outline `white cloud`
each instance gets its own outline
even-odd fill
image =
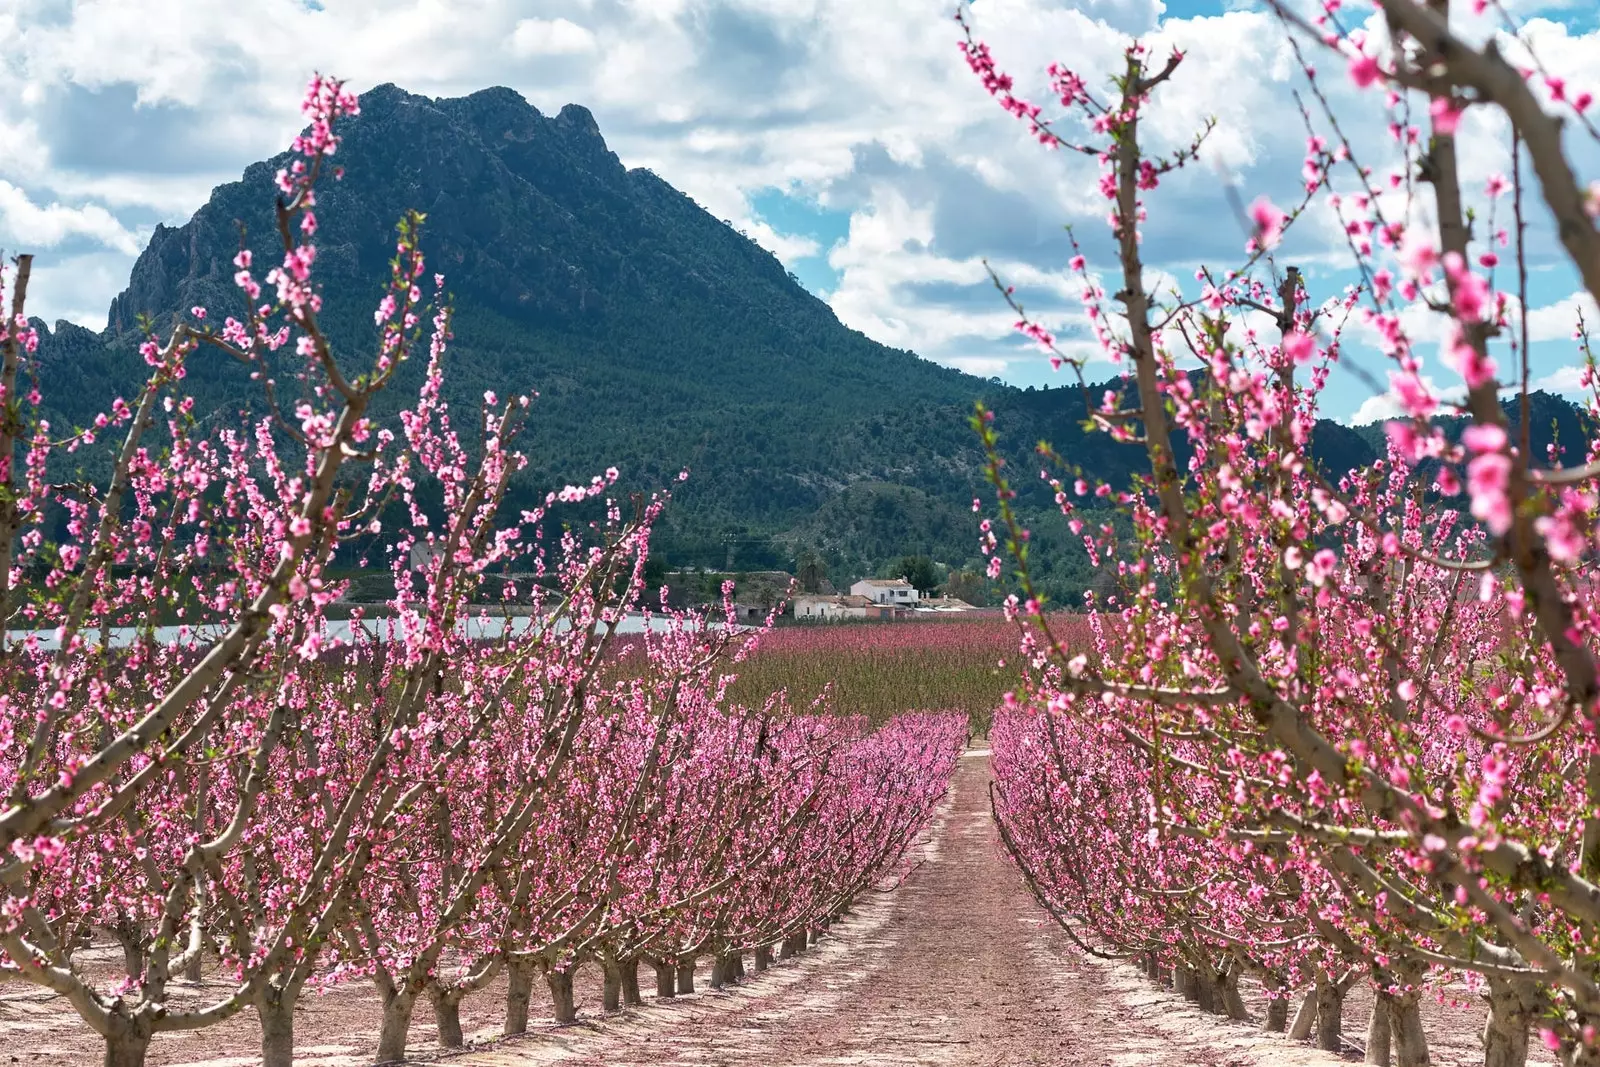
[[[787,263],[816,256],[822,251],[816,240],[809,237],[781,234],[762,220],[748,220],[739,227],[752,239]]]
[[[1600,311],[1592,295],[1586,292],[1578,292],[1548,306],[1531,308],[1528,314],[1529,339],[1534,343],[1550,341],[1568,341],[1572,340],[1581,320],[1591,332],[1600,330]]]
[[[92,204],[81,207],[70,207],[54,202],[42,207],[34,203],[23,189],[0,179],[0,228],[10,237],[12,244],[28,248],[40,247],[53,248],[74,237],[87,238],[129,256],[137,255],[141,241],[138,236],[124,226],[104,207]]]
[[[992,357],[966,357],[956,356],[940,361],[947,365],[979,377],[989,377],[1002,375],[1009,365],[1009,360]]]
[[[1349,425],[1364,425],[1379,421],[1406,417],[1405,409],[1394,392],[1391,390],[1381,394],[1368,396],[1356,410],[1344,421]],[[1432,395],[1444,402],[1456,401],[1464,398],[1465,392],[1463,388],[1451,388],[1441,389],[1432,377],[1425,374],[1419,377]]]
[[[959,56],[950,0],[596,0],[535,4],[519,0],[329,0],[320,11],[298,0],[219,5],[213,0],[80,0],[72,5],[12,5],[0,67],[19,90],[0,99],[0,136],[38,149],[0,159],[0,174],[21,201],[0,208],[58,240],[93,241],[131,267],[133,246],[155,221],[182,222],[214,185],[283,147],[301,122],[297,105],[305,79],[316,69],[348,77],[358,90],[388,81],[427,95],[461,95],[492,84],[510,85],[547,113],[570,101],[591,107],[610,145],[629,166],[647,166],[789,263],[824,254],[839,277],[829,299],[842,320],[876,338],[944,361],[989,360],[1020,368],[1013,319],[981,268],[985,255],[1027,296],[1028,310],[1078,349],[1088,350],[1078,281],[1066,273],[1060,225],[1075,222],[1099,270],[1108,269],[1098,164],[1091,158],[1043,150],[989,99]],[[1159,90],[1143,127],[1157,152],[1185,145],[1210,115],[1219,120],[1200,165],[1163,179],[1142,229],[1151,271],[1185,280],[1198,262],[1224,270],[1238,259],[1245,237],[1221,193],[1221,175],[1237,181],[1246,201],[1265,191],[1286,207],[1296,198],[1305,134],[1292,91],[1300,76],[1276,19],[1262,9],[1159,22],[1156,0],[984,0],[973,9],[977,31],[1026,96],[1049,104],[1045,70],[1054,60],[1072,64],[1102,96],[1132,33],[1145,33],[1155,56],[1182,46],[1188,58],[1171,83]],[[1357,92],[1334,56],[1306,46],[1360,159],[1381,182],[1399,159],[1380,117],[1381,94]],[[850,217],[842,240],[779,231],[756,216],[751,196],[780,188]],[[1600,35],[1581,36],[1545,16],[1526,23],[1541,60],[1576,86],[1592,78]],[[1344,237],[1332,212],[1318,206],[1284,248],[1309,271],[1348,264]],[[1506,166],[1504,128],[1477,107],[1465,117],[1462,163],[1470,189]],[[114,271],[99,271],[59,304],[40,286],[43,306],[102,308],[121,284]],[[1559,303],[1529,315],[1538,337],[1565,338],[1573,323]],[[1432,211],[1426,186],[1413,199],[1386,193],[1384,210],[1421,220]],[[1600,172],[1600,153],[1575,143],[1572,159],[1590,177]],[[1513,0],[1521,16],[1560,11],[1559,3]],[[1425,316],[1409,324],[1424,341],[1439,328]],[[130,122],[163,136],[113,136]]]
[[[595,36],[589,29],[564,18],[550,20],[531,18],[518,21],[510,39],[512,53],[522,58],[538,56],[572,55],[593,52],[597,46]]]
[[[1584,381],[1586,370],[1580,366],[1565,366],[1534,381],[1531,386],[1536,390],[1542,389],[1553,393],[1588,394],[1592,392],[1592,386]]]

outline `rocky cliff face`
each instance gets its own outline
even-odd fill
[[[648,171],[628,171],[606,145],[591,112],[573,103],[546,117],[511,90],[493,87],[460,99],[428,99],[385,84],[363,95],[361,116],[346,123],[340,157],[348,176],[321,187],[318,275],[330,292],[369,291],[385,273],[393,224],[409,208],[426,213],[424,248],[460,297],[536,327],[596,321],[619,306],[683,296],[751,303],[781,295],[790,302],[802,299],[776,259],[716,220]],[[272,177],[287,155],[249,167],[240,182],[220,186],[187,225],[158,228],[109,314],[113,333],[131,330],[138,312],[164,314],[202,303],[225,306],[238,302],[230,281],[242,223],[248,245],[270,256]]]

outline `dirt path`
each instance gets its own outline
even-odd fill
[[[730,993],[708,995],[644,1009],[588,1027],[582,1025],[446,1060],[475,1067],[506,1067],[550,1062],[617,1067],[701,1067],[757,1063],[786,1067],[837,1067],[845,1065],[1146,1065],[1332,1064],[1332,1057],[1261,1035],[1252,1027],[1218,1021],[1149,986],[1129,969],[1087,959],[1045,917],[1000,849],[987,809],[988,753],[973,750],[961,762],[949,800],[922,845],[923,861],[898,891],[863,902],[846,924],[794,966],[784,966]]]

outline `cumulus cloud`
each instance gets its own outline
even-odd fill
[[[84,238],[130,256],[137,255],[141,240],[105,208],[94,204],[72,207],[53,202],[43,206],[36,204],[22,188],[0,179],[0,230],[10,236],[12,246],[27,248],[54,248],[75,238]]]
[[[531,18],[518,21],[510,39],[512,53],[522,58],[542,56],[581,54],[594,51],[596,47],[595,36],[590,30],[563,17],[551,20]]]
[[[1345,421],[1350,425],[1364,425],[1379,421],[1406,417],[1405,409],[1392,389],[1384,393],[1368,396]],[[1445,403],[1457,403],[1465,399],[1465,388],[1460,386],[1442,387],[1430,376],[1425,374],[1419,378],[1432,394]]]
[[[1585,368],[1578,366],[1564,366],[1532,382],[1534,390],[1542,389],[1550,392],[1572,394],[1589,394],[1593,386],[1585,382]]]
[[[1581,322],[1592,332],[1600,327],[1600,311],[1593,296],[1584,290],[1549,305],[1531,308],[1527,316],[1530,340],[1535,343],[1572,340]]]
[[[209,0],[148,0],[140,4],[23,5],[13,11],[1,64],[19,90],[0,99],[0,136],[38,150],[0,157],[0,206],[8,236],[76,254],[79,241],[106,259],[67,295],[36,287],[42,312],[103,308],[121,284],[140,239],[158,221],[181,223],[215,185],[283,147],[299,126],[299,91],[314,69],[346,76],[359,91],[387,81],[437,97],[506,84],[549,113],[572,101],[590,106],[611,146],[628,165],[649,167],[786,261],[832,272],[825,296],[843,321],[875,338],[978,373],[1036,374],[1043,357],[1019,337],[983,266],[986,258],[1066,348],[1098,357],[1080,302],[1081,281],[1067,271],[1070,223],[1096,270],[1115,271],[1095,159],[1044,150],[994,105],[960,59],[949,0],[594,0],[535,6],[523,0],[373,0],[309,5],[300,0],[260,0],[232,7]],[[1186,284],[1198,265],[1225,270],[1239,262],[1247,234],[1224,192],[1231,183],[1246,201],[1263,192],[1285,207],[1298,202],[1306,134],[1293,92],[1304,81],[1278,20],[1256,6],[1203,18],[1169,18],[1161,0],[984,0],[973,8],[976,27],[1024,95],[1048,105],[1047,65],[1068,62],[1102,95],[1132,35],[1143,35],[1157,57],[1181,47],[1188,57],[1144,124],[1152,150],[1182,147],[1214,116],[1201,163],[1166,177],[1140,231],[1153,278]],[[1358,92],[1335,57],[1305,45],[1359,158],[1382,183],[1401,157],[1380,120],[1381,94]],[[1541,62],[1576,88],[1590,88],[1600,33],[1578,33],[1559,0],[1512,0]],[[1286,238],[1279,262],[1300,264],[1320,301],[1354,280],[1341,219],[1319,203]],[[1463,170],[1475,196],[1490,173],[1509,170],[1504,124],[1476,107],[1463,120]],[[1571,332],[1570,280],[1540,293],[1529,323],[1542,344]],[[822,210],[832,229],[810,233],[753,205],[775,189]],[[1384,212],[1425,223],[1433,212],[1427,186],[1405,185],[1383,195]],[[1553,236],[1536,211],[1529,261],[1544,270],[1561,259]],[[1600,175],[1600,150],[1575,139],[1571,157],[1582,174]],[[1461,26],[1481,36],[1489,27],[1463,12]],[[1437,326],[1419,319],[1414,336],[1426,340]]]

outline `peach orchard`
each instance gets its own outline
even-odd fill
[[[1600,1063],[1600,666],[1593,596],[1600,439],[1574,440],[1535,456],[1528,441],[1527,234],[1535,219],[1554,233],[1587,294],[1600,296],[1600,183],[1584,186],[1571,163],[1576,143],[1595,139],[1590,96],[1548,73],[1500,5],[1474,0],[1502,20],[1500,36],[1478,47],[1451,27],[1451,0],[1321,1],[1311,19],[1270,0],[1309,84],[1301,201],[1238,203],[1247,238],[1237,263],[1200,269],[1195,293],[1151,292],[1138,231],[1166,180],[1204,155],[1209,125],[1162,155],[1148,150],[1145,118],[1184,83],[1183,55],[1130,47],[1108,96],[1065,66],[1048,71],[1058,118],[1020,97],[987,48],[968,33],[964,55],[985,86],[1044,146],[1096,158],[1118,259],[1105,286],[1075,257],[1093,335],[1125,376],[1085,417],[1106,433],[1145,445],[1150,473],[1130,486],[1097,486],[1042,443],[1037,458],[1064,520],[1122,578],[1119,593],[1094,606],[1094,647],[1068,646],[1030,591],[1027,530],[1015,510],[991,415],[978,412],[998,501],[983,535],[993,574],[1010,557],[1024,591],[1010,606],[1023,631],[1029,681],[994,726],[995,818],[1038,899],[1093,952],[1131,959],[1208,1009],[1241,1017],[1240,978],[1260,981],[1276,1001],[1264,1023],[1339,1050],[1342,999],[1356,981],[1375,989],[1367,1062],[1429,1063],[1418,998],[1462,985],[1485,1000],[1484,1063],[1521,1065],[1536,1040],[1567,1064]],[[1319,398],[1334,367],[1364,358],[1351,324],[1375,338],[1404,417],[1388,424],[1388,455],[1364,470],[1325,472],[1310,457]],[[1306,277],[1277,263],[1284,235],[1316,209],[1337,220],[1362,281],[1344,293],[1310,294]],[[1366,160],[1322,87],[1343,78],[1383,100],[1397,164],[1388,170]],[[1462,181],[1461,116],[1480,108],[1502,117],[1509,174],[1470,189]],[[1407,328],[1419,316],[1441,318],[1459,403],[1431,384]],[[998,281],[1023,330],[1065,364],[1083,369]],[[1122,544],[1083,502],[1098,494],[1125,512],[1135,532]],[[1573,322],[1589,388],[1596,380],[1584,322]],[[1434,416],[1459,415],[1455,434]]]
[[[461,1045],[460,1001],[506,974],[505,1033],[525,1030],[535,983],[544,984],[556,1020],[574,1019],[573,970],[585,963],[603,970],[606,1006],[640,1002],[639,967],[651,967],[662,998],[693,990],[695,959],[714,958],[714,985],[797,952],[896,865],[942,795],[967,729],[961,716],[907,715],[878,728],[820,706],[793,712],[779,691],[744,706],[728,700],[729,670],[761,635],[704,615],[671,615],[627,651],[632,669],[602,673],[618,621],[639,603],[650,532],[665,495],[624,508],[611,497],[615,469],[553,494],[535,511],[501,514],[529,401],[485,396],[480,410],[458,421],[440,391],[451,320],[441,275],[428,275],[419,246],[421,216],[400,219],[390,277],[374,313],[376,348],[363,362],[337,350],[318,325],[323,296],[315,283],[318,184],[336,179],[337,122],[358,104],[337,81],[312,81],[294,163],[278,175],[277,232],[283,257],[259,278],[247,250],[235,259],[242,309],[220,323],[204,308],[141,346],[149,376],[136,398],[115,401],[91,428],[64,435],[39,415],[46,379],[24,311],[32,260],[20,256],[7,278],[11,305],[1,343],[5,421],[0,427],[0,603],[12,625],[0,661],[0,970],[58,994],[104,1041],[106,1067],[137,1067],[159,1036],[255,1013],[267,1067],[292,1063],[297,999],[337,983],[372,983],[381,1017],[377,1061],[403,1059],[413,1012],[426,1001],[444,1045]],[[383,619],[356,617],[345,640],[324,622],[340,587],[325,574],[336,547],[348,542],[394,573],[397,592]],[[238,360],[261,389],[254,422],[207,432],[182,386],[197,359]],[[532,621],[488,642],[464,631],[486,569],[511,564],[534,575]],[[408,359],[426,360],[424,383],[393,431],[372,421],[369,406]],[[100,485],[54,482],[55,461],[108,443],[110,476]],[[191,1008],[170,1004],[172,985],[204,970],[226,977],[223,993]],[[587,500],[604,516],[548,538],[548,513]],[[81,963],[83,949],[109,937],[123,961],[111,976]],[[442,524],[419,503],[427,490],[444,503]],[[181,621],[176,641],[155,625],[165,615]],[[410,548],[421,543],[429,564],[413,573]]]

